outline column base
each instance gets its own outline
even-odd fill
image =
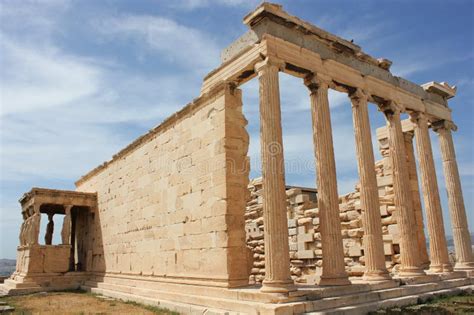
[[[426,270],[430,268],[430,261],[426,261],[428,262],[424,262],[419,266],[423,269]]]
[[[454,267],[454,270],[457,271],[474,271],[474,262],[457,262]]]
[[[451,264],[443,264],[439,265],[430,265],[429,269],[426,272],[430,274],[445,273],[452,272],[453,270],[453,268]]]
[[[322,275],[318,284],[320,286],[338,286],[351,285],[351,283],[349,280],[347,275],[335,276],[326,276]]]
[[[296,291],[297,289],[295,285],[293,280],[288,280],[284,281],[278,280],[277,281],[271,280],[263,280],[262,285],[260,291],[264,293],[278,293],[287,294],[290,292]]]
[[[385,270],[386,271],[375,271],[365,272],[362,278],[365,281],[372,282],[377,282],[382,281],[391,280],[392,278],[389,273],[389,272]]]
[[[400,268],[398,275],[400,277],[416,277],[425,276],[426,274],[422,268],[418,267],[406,267],[404,268]]]

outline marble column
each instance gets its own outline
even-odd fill
[[[371,135],[370,120],[369,120],[367,95],[358,89],[354,93],[350,93],[349,96],[351,98],[357,158],[358,162],[358,169],[360,180],[361,207],[363,210],[364,246],[365,263],[366,269],[363,278],[368,281],[377,281],[389,279],[391,278],[386,268],[382,232],[382,226],[378,190],[375,170],[374,167],[375,163]]]
[[[389,138],[389,145],[390,157],[392,161],[395,201],[395,205],[397,213],[397,221],[400,231],[400,240],[401,262],[399,273],[400,276],[405,277],[420,276],[425,274],[420,266],[419,252],[419,248],[417,240],[417,235],[415,227],[415,217],[413,209],[412,198],[410,190],[410,183],[407,168],[407,162],[404,141],[400,118],[400,109],[394,102],[388,101],[379,105],[386,118]]]
[[[410,189],[412,198],[412,202],[415,219],[415,228],[417,237],[420,263],[423,269],[428,269],[430,262],[427,250],[427,245],[424,228],[424,223],[422,205],[419,188],[419,184],[413,140],[414,136],[414,130],[404,132],[405,147],[407,158],[407,167],[410,184]]]
[[[323,259],[322,260],[322,273],[319,285],[345,285],[350,284],[345,268],[344,256],[341,231],[341,226],[339,214],[339,203],[332,133],[328,96],[328,84],[324,81],[314,76],[311,76],[305,79],[305,83],[310,91],[311,107],[313,126],[313,137],[317,171],[317,186],[318,192],[317,196],[318,202]]]
[[[415,134],[418,157],[418,162],[421,175],[421,179],[427,224],[430,247],[430,272],[439,273],[452,271],[452,267],[450,263],[445,235],[444,225],[436,173],[428,127],[428,121],[426,117],[423,113],[412,113],[412,120],[415,125]]]
[[[260,130],[263,188],[264,239],[265,245],[265,278],[262,283],[261,292],[278,293],[287,293],[296,289],[290,275],[290,266],[287,213],[283,149],[279,85],[279,70],[282,65],[279,61],[268,58],[254,66],[259,78],[260,110]]]
[[[468,227],[462,190],[451,130],[455,128],[454,124],[447,121],[440,121],[432,124],[433,129],[438,133],[442,158],[446,187],[448,198],[449,209],[452,225],[456,259],[455,270],[474,270],[474,263],[470,235]]]

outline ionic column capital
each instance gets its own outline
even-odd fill
[[[445,120],[440,120],[435,122],[434,122],[431,124],[432,128],[435,132],[439,133],[439,131],[446,130],[453,131],[457,131],[458,127],[451,121]]]
[[[264,60],[255,64],[254,68],[256,73],[260,76],[262,75],[264,71],[271,68],[275,68],[279,71],[280,71],[284,68],[285,64],[285,62],[279,58],[267,56]]]
[[[417,111],[410,111],[409,113],[410,121],[414,123],[414,124],[418,126],[422,124],[428,125],[429,120],[425,113]]]
[[[310,93],[315,93],[319,89],[323,89],[327,90],[329,87],[331,83],[330,77],[326,77],[320,74],[318,74],[312,73],[305,77],[304,82],[304,83],[307,87],[309,89]]]
[[[354,107],[359,106],[363,104],[367,104],[369,95],[368,94],[367,92],[359,88],[357,88],[350,92],[349,91],[348,95],[351,100],[352,107]]]
[[[404,111],[404,107],[401,105],[392,100],[388,100],[377,104],[377,107],[378,105],[380,111],[384,113],[387,118],[391,117],[395,114],[399,114]]]

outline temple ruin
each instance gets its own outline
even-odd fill
[[[444,83],[430,82],[420,86],[390,73],[391,60],[372,58],[357,45],[288,14],[277,4],[263,3],[243,19],[249,30],[221,53],[222,64],[204,78],[200,95],[179,111],[78,180],[75,191],[34,188],[20,199],[23,218],[15,273],[0,286],[0,291],[12,294],[79,288],[113,297],[166,307],[181,313],[247,313],[251,314],[360,313],[396,305],[410,304],[436,295],[472,290],[474,263],[452,133],[456,129],[447,100],[456,95],[456,88]],[[280,100],[279,71],[295,76],[309,89],[308,105],[311,109],[317,180],[315,189],[285,186]],[[338,196],[328,93],[329,88],[346,93],[351,103],[359,178],[354,193]],[[249,181],[249,170],[247,121],[242,112],[242,84],[255,78],[259,81],[262,178]],[[454,265],[448,254],[436,171],[445,175],[456,257]],[[377,106],[387,123],[376,131],[382,160],[375,162],[368,110],[370,105]],[[438,149],[442,152],[443,170],[435,170],[432,151]],[[438,135],[441,148],[431,148],[430,129]],[[48,221],[44,242],[39,237],[40,219]],[[61,245],[51,244],[52,233],[61,233]],[[54,226],[54,216],[64,215],[63,226]],[[401,114],[408,114],[410,119],[402,120]]]

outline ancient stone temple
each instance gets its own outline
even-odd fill
[[[0,290],[13,294],[80,287],[96,293],[166,307],[184,313],[210,313],[293,314],[319,312],[363,312],[391,306],[413,303],[437,294],[447,294],[472,288],[474,263],[452,133],[456,129],[447,100],[455,96],[456,89],[445,83],[430,82],[420,86],[390,73],[391,60],[372,58],[358,46],[286,13],[278,4],[263,3],[243,19],[250,30],[222,52],[222,64],[204,78],[200,95],[192,102],[77,181],[75,191],[34,188],[20,199],[23,218],[15,273],[1,286]],[[316,190],[285,185],[280,99],[279,71],[296,76],[308,89],[308,105],[311,109],[315,158],[317,171]],[[346,93],[352,105],[353,124],[360,181],[352,193],[338,197],[328,92],[329,88]],[[248,135],[239,85],[256,78],[260,85],[260,106],[262,178],[249,181]],[[453,263],[448,255],[436,171],[445,175],[456,258]],[[383,160],[375,161],[367,106],[377,106],[387,123],[376,131]],[[441,150],[444,170],[435,170],[432,150]],[[48,221],[45,239],[39,239],[40,220]],[[430,129],[439,136],[440,149],[431,146]],[[53,233],[61,233],[61,245],[52,245]],[[64,216],[62,227],[53,224],[55,216]],[[409,120],[401,120],[401,114],[409,114]]]

